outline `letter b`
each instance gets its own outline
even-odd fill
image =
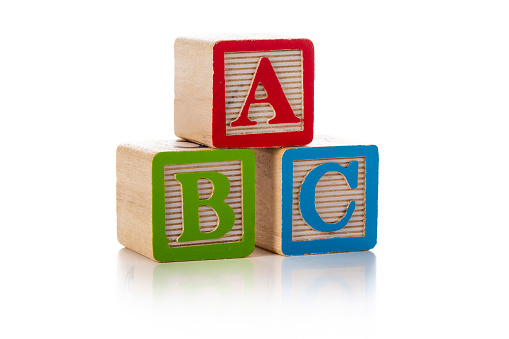
[[[202,172],[180,173],[175,174],[175,179],[180,182],[182,189],[183,234],[176,241],[181,242],[203,240],[216,239],[222,237],[232,229],[235,219],[235,214],[233,209],[224,201],[228,196],[230,192],[230,183],[228,178],[223,174],[212,171]],[[213,231],[204,233],[200,230],[199,223],[199,206],[208,206],[215,210],[218,218],[218,225]],[[207,199],[200,200],[198,189],[198,179],[207,179],[212,183],[213,187],[212,195]]]

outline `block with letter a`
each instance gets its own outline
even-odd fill
[[[378,148],[373,145],[355,145],[328,138],[319,138],[306,147],[262,149],[255,149],[256,163],[256,245],[283,255],[296,255],[320,253],[346,252],[368,250],[375,246],[377,231],[378,173]]]
[[[119,242],[128,248],[160,262],[245,257],[254,251],[254,152],[249,149],[213,149],[183,140],[172,141],[157,141],[122,144],[117,149],[117,230]]]
[[[223,148],[245,148],[276,147],[306,145],[312,141],[313,134],[314,78],[314,50],[312,42],[306,39],[245,38],[245,39],[219,37],[215,38],[180,38],[175,41],[175,103],[174,107],[175,135],[212,147]]]

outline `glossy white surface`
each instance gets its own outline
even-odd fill
[[[199,336],[272,337],[322,338],[327,337],[422,338],[467,337],[508,338],[508,227],[507,208],[509,201],[507,115],[509,111],[509,9],[505,1],[338,1],[334,8],[324,3],[304,1],[243,3],[236,1],[185,2],[92,0],[85,2],[51,1],[21,1],[0,3],[0,66],[1,224],[0,338],[146,337]],[[195,263],[157,264],[123,249],[116,241],[115,190],[115,149],[119,142],[173,137],[173,41],[179,34],[268,32],[310,38],[316,46],[315,132],[380,146],[379,242],[372,252],[287,258],[257,250],[251,258]]]

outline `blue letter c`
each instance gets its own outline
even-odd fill
[[[331,232],[340,230],[348,223],[355,209],[355,201],[350,201],[347,208],[345,216],[335,223],[327,223],[323,221],[316,210],[315,200],[316,186],[318,182],[327,172],[334,171],[341,173],[346,179],[351,189],[357,188],[358,184],[358,161],[353,161],[345,168],[338,164],[330,162],[319,165],[309,172],[301,186],[299,197],[299,205],[303,219],[313,228],[322,232]]]

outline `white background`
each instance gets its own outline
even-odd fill
[[[223,331],[232,336],[361,337],[399,338],[466,337],[503,338],[508,336],[508,188],[507,115],[509,111],[509,6],[506,1],[255,1],[88,1],[2,1],[0,5],[1,223],[0,336],[7,338],[37,336],[43,333],[54,338],[97,337],[169,337],[186,333],[219,337]],[[173,137],[173,42],[176,36],[205,33],[284,33],[313,40],[316,54],[315,104],[315,132],[380,146],[379,224],[378,245],[350,267],[346,255],[314,256],[308,262],[285,258],[257,250],[251,258],[210,263],[158,265],[122,249],[116,240],[115,189],[115,149],[120,142],[142,139],[167,139]]]

